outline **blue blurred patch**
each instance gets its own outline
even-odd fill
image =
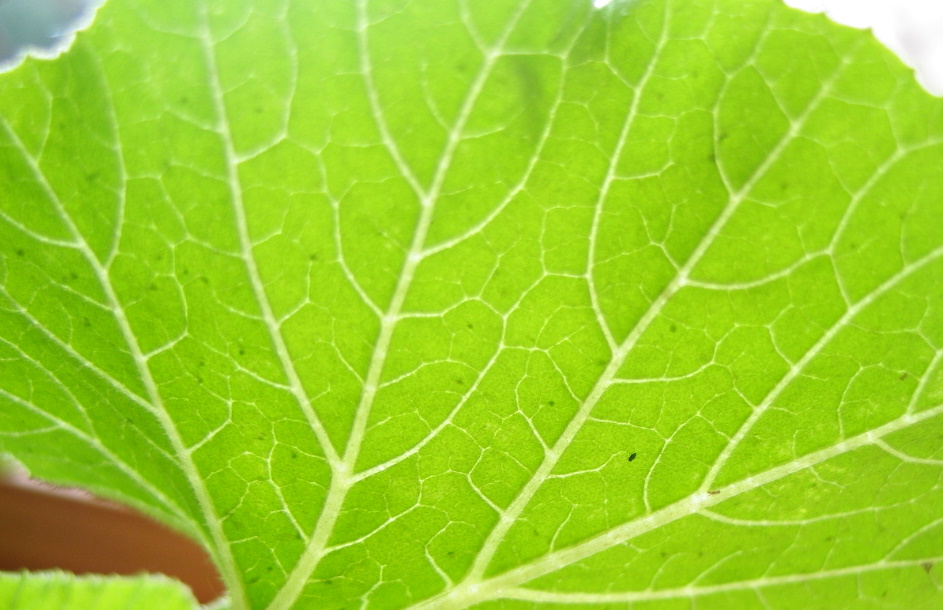
[[[93,0],[0,0],[0,63],[7,63],[28,50],[40,50],[53,51],[60,46],[77,25],[79,20],[91,6]]]

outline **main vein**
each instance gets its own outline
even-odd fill
[[[208,489],[163,401],[162,397],[125,312],[123,305],[117,295],[107,270],[98,258],[76,225],[42,170],[11,129],[4,124],[8,133],[21,151],[25,160],[49,200],[57,209],[77,249],[89,265],[104,293],[106,302],[113,315],[122,337],[128,348],[152,406],[151,410],[170,442],[181,468],[192,487],[205,524],[209,531],[213,546],[210,550],[214,557],[229,591],[235,609],[240,610],[247,607],[243,584],[228,542]]]
[[[269,610],[286,610],[294,604],[324,553],[348,492],[359,479],[354,477],[354,471],[366,432],[369,419],[396,326],[403,312],[403,307],[418,266],[424,259],[424,250],[435,207],[466,125],[504,43],[530,2],[522,2],[517,12],[508,22],[493,49],[486,53],[482,65],[467,91],[448,136],[428,188],[423,186],[405,159],[385,120],[385,115],[373,75],[368,40],[367,0],[358,0],[358,47],[361,72],[371,111],[381,140],[404,179],[411,187],[419,202],[420,212],[411,242],[389,303],[380,320],[380,328],[357,407],[351,435],[339,466],[334,471],[327,499],[309,543],[285,584],[269,606]]]
[[[723,229],[762,176],[766,173],[785,148],[801,130],[807,120],[832,88],[834,74],[809,103],[802,114],[796,118],[743,185],[735,191],[728,187],[730,194],[728,202],[671,281],[664,287],[613,354],[609,362],[577,412],[514,501],[500,516],[498,523],[489,535],[466,577],[455,591],[466,591],[478,587],[491,561],[507,534],[554,468],[566,449],[582,428],[596,405],[615,379],[625,359],[674,295],[685,286],[692,272]],[[656,46],[657,51],[641,78],[633,101],[627,113],[619,139],[610,161],[610,167],[596,206],[602,206],[633,122],[647,82],[654,72],[667,37],[668,24],[665,23]]]

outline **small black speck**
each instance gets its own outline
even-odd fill
[[[550,399],[547,404],[552,407],[555,406],[555,401],[551,400]]]
[[[906,380],[908,378],[908,374],[909,373],[905,372],[898,378],[902,381]]]
[[[637,454],[634,452],[628,456],[628,461],[631,462],[637,457]]]
[[[711,490],[707,492],[710,495],[716,495],[720,494],[720,490]]]
[[[245,355],[245,350],[242,348],[241,347],[238,351],[238,353],[241,357],[241,355]]]
[[[924,562],[920,565],[926,573],[929,574],[933,566],[933,562]]]
[[[333,584],[333,580],[332,579],[328,579],[323,581],[325,585],[331,585]]]

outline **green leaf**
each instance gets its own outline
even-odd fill
[[[0,606],[8,610],[60,610],[67,608],[105,610],[136,610],[144,608],[159,608],[163,610],[193,610],[200,607],[189,590],[177,581],[153,575],[134,577],[118,577],[76,576],[59,572],[13,574],[0,573]]]
[[[0,447],[44,479],[80,485],[148,512],[200,540],[212,552],[237,609],[254,608],[527,608],[546,604],[740,608],[937,607],[943,600],[936,562],[943,557],[943,107],[872,36],[763,0],[638,0],[595,11],[588,0],[111,0],[69,53],[53,63],[28,62],[0,82]]]

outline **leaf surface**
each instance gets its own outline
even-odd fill
[[[188,533],[210,548],[237,608],[371,608],[631,604],[665,607],[930,607],[943,601],[933,563],[943,556],[943,179],[943,107],[873,38],[766,0],[624,1],[601,11],[577,0],[398,0],[316,1],[111,0],[69,53],[53,63],[28,62],[0,82],[0,446],[44,479],[81,485],[139,508]]]
[[[0,573],[0,605],[9,610],[61,610],[65,608],[93,608],[97,610],[132,610],[144,608],[160,608],[164,610],[193,610],[200,607],[188,589],[176,581],[153,575],[133,577],[105,577],[89,576],[79,577],[64,573],[43,572],[15,574]]]

